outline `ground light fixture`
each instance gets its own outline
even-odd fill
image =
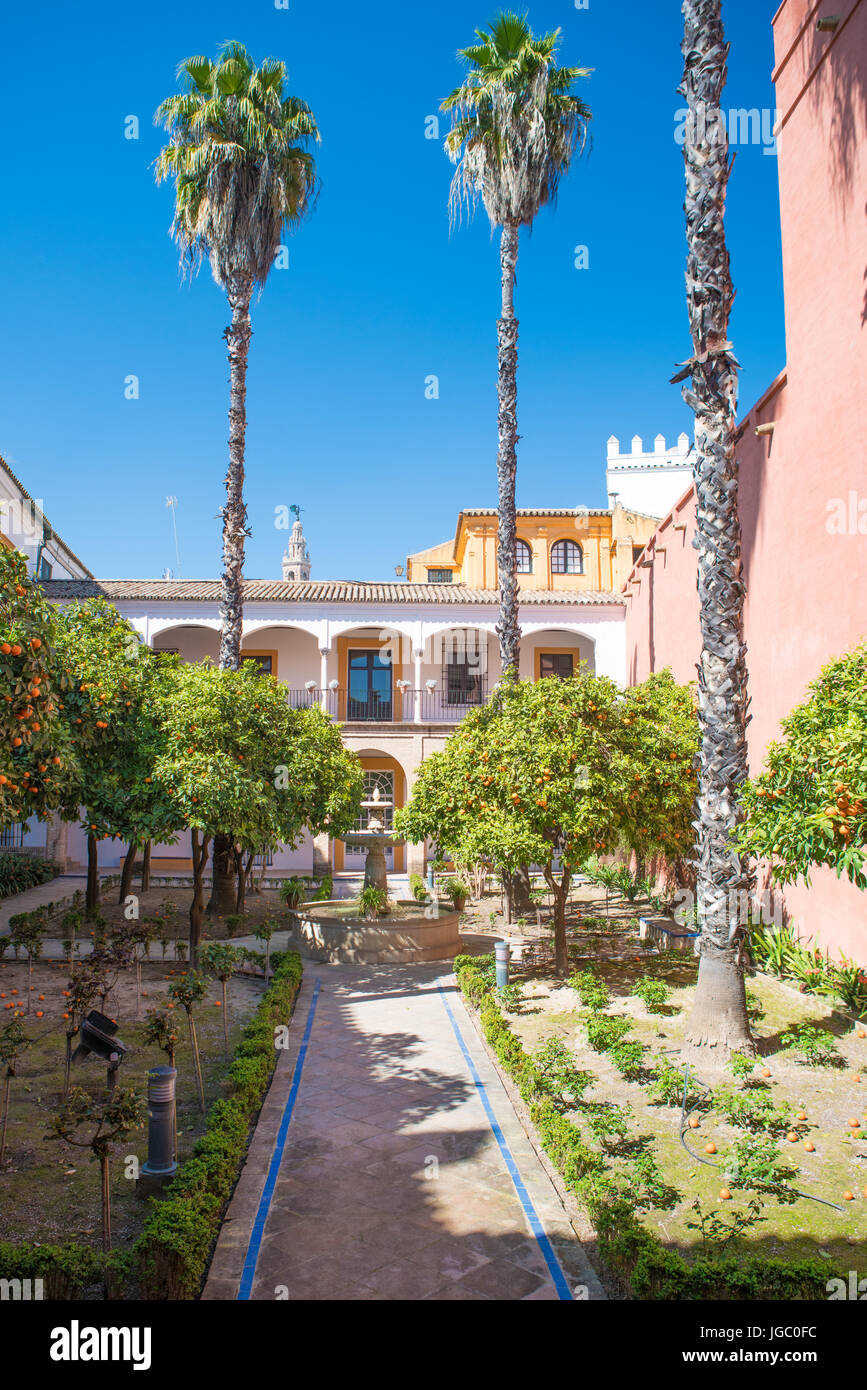
[[[817,31],[824,32],[834,32],[838,28],[841,18],[837,15],[828,15],[817,19],[816,26]]]

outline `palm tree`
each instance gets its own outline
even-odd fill
[[[517,676],[520,636],[518,621],[515,488],[517,433],[516,400],[518,322],[513,309],[520,226],[531,226],[542,205],[555,203],[561,177],[568,169],[574,153],[585,145],[591,110],[571,91],[576,80],[589,75],[589,69],[556,67],[560,30],[536,38],[524,17],[504,11],[485,29],[476,30],[477,43],[458,52],[469,68],[463,83],[444,100],[440,109],[454,114],[444,148],[457,167],[451,186],[450,209],[453,224],[464,205],[471,213],[481,198],[493,229],[500,228],[502,309],[498,324],[498,571],[500,594],[499,642],[503,674]]]
[[[747,1014],[742,963],[743,903],[751,886],[748,864],[732,847],[732,835],[741,818],[737,799],[747,775],[747,674],[743,624],[744,588],[742,577],[736,450],[737,362],[727,333],[734,294],[723,222],[729,169],[728,140],[719,107],[727,75],[727,53],[719,0],[684,0],[684,80],[680,89],[689,106],[686,142],[687,298],[694,354],[673,380],[692,380],[683,395],[695,414],[696,539],[702,649],[699,670],[700,771],[697,810],[697,902],[700,933],[700,964],[697,990],[686,1033],[685,1051],[704,1063],[735,1050],[754,1051]]]
[[[316,188],[315,161],[307,146],[319,137],[316,122],[306,102],[285,93],[286,64],[268,58],[257,68],[241,43],[223,44],[215,61],[199,55],[184,60],[177,71],[185,90],[161,103],[155,118],[172,136],[155,163],[157,183],[172,177],[176,186],[172,234],[182,249],[182,264],[192,275],[207,254],[215,281],[226,292],[232,320],[225,332],[230,367],[229,454],[223,522],[223,553],[220,668],[238,670],[242,641],[244,551],[248,528],[244,498],[247,358],[251,334],[250,304],[254,288],[263,288],[280,247],[285,227],[294,228],[313,207]],[[214,837],[214,888],[210,909],[233,911],[232,843],[228,836]]]

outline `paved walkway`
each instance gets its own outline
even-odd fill
[[[326,967],[308,963],[290,1035],[291,1045],[282,1055],[218,1242],[204,1294],[205,1299],[384,1300],[566,1300],[604,1297],[556,1191],[526,1135],[445,966]]]
[[[9,934],[9,918],[19,913],[31,911],[50,902],[57,903],[72,896],[75,891],[86,887],[86,880],[83,876],[61,875],[53,879],[11,897],[0,900],[0,936]]]

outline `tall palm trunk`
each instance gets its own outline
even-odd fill
[[[243,578],[247,517],[244,495],[246,415],[246,377],[251,328],[249,311],[253,282],[249,275],[238,274],[230,278],[226,289],[233,320],[225,332],[230,367],[229,462],[226,478],[226,501],[223,511],[223,560],[221,616],[220,669],[237,670],[240,665],[243,613]],[[219,834],[214,837],[212,890],[207,910],[212,915],[231,914],[235,909],[236,887],[233,840],[231,836]]]
[[[731,848],[731,836],[739,820],[738,796],[747,774],[747,675],[743,625],[744,587],[742,579],[736,448],[737,362],[727,336],[733,293],[724,225],[725,198],[729,172],[727,136],[718,115],[728,68],[720,0],[684,0],[684,80],[681,90],[691,111],[685,147],[688,255],[687,298],[694,354],[675,380],[692,379],[683,395],[695,413],[696,545],[702,645],[699,673],[700,776],[697,809],[698,838],[697,881],[701,957],[696,995],[687,1026],[684,1048],[697,1060],[724,1059],[733,1049],[752,1051],[741,962],[741,892],[751,886],[747,863]]]
[[[520,630],[518,624],[516,508],[517,424],[517,360],[518,322],[514,312],[514,290],[518,252],[518,225],[503,225],[501,236],[502,311],[498,324],[498,555],[498,572],[500,595],[500,619],[497,627],[503,675],[511,674],[517,678],[519,664]]]

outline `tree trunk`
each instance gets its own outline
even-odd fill
[[[5,1156],[6,1138],[10,1096],[10,1089],[12,1072],[7,1068],[4,1087],[3,1103],[2,1124],[0,1127],[0,1170],[2,1170]]]
[[[102,1152],[99,1157],[101,1174],[102,1208],[102,1243],[103,1251],[107,1253],[111,1251],[111,1217],[109,1156]]]
[[[206,1112],[200,1054],[195,1025],[191,1008],[187,1013],[194,1067],[194,1071],[201,1112]]]
[[[239,274],[231,277],[226,289],[233,320],[224,335],[227,345],[230,370],[229,443],[229,462],[226,478],[226,503],[223,509],[223,560],[221,618],[222,623],[219,663],[221,669],[238,670],[240,663],[243,611],[243,574],[247,521],[244,498],[246,413],[246,373],[251,330],[249,308],[253,285],[250,275]]]
[[[244,863],[243,851],[234,850],[234,854],[237,889],[235,911],[239,916],[245,912],[246,900],[247,872]]]
[[[505,225],[501,233],[502,312],[498,324],[498,433],[499,441],[497,462],[498,484],[498,576],[500,595],[500,618],[497,626],[503,675],[517,678],[519,666],[520,632],[518,624],[517,547],[516,527],[517,373],[518,321],[515,317],[513,299],[518,251],[518,226]]]
[[[133,876],[136,850],[136,846],[130,841],[121,874],[121,879],[118,902],[122,906],[130,892]]]
[[[529,915],[533,909],[529,871],[527,867],[522,867],[515,871],[511,878],[511,891],[512,909],[519,917]]]
[[[739,940],[745,924],[739,920],[740,891],[750,889],[748,863],[731,848],[731,836],[740,819],[738,797],[747,773],[747,676],[743,624],[744,587],[742,578],[736,449],[737,363],[727,335],[733,295],[724,225],[725,199],[729,172],[728,141],[720,109],[728,59],[719,0],[685,0],[684,77],[682,88],[690,113],[685,144],[687,240],[687,299],[694,355],[674,380],[692,379],[683,396],[695,414],[696,537],[702,649],[699,667],[698,717],[701,741],[697,823],[697,891],[701,959],[696,995],[685,1034],[684,1053],[699,1065],[722,1064],[732,1050],[754,1051],[747,1014],[743,974],[739,964]]]
[[[558,884],[552,872],[546,871],[545,877],[553,897],[553,911],[555,968],[558,975],[565,975],[569,969],[566,917],[566,910],[571,880],[571,874]]]
[[[98,843],[93,833],[88,833],[87,839],[88,861],[85,907],[88,914],[94,913],[99,905],[98,849]]]
[[[70,1086],[71,1074],[72,1042],[75,1033],[66,1032],[66,1048],[65,1057],[64,1076],[63,1099],[65,1100],[68,1094]]]
[[[204,892],[203,877],[208,854],[208,842],[207,837],[200,842],[198,830],[193,829],[191,833],[194,879],[193,886],[194,891],[189,914],[190,927],[189,940],[189,959],[191,968],[197,968],[197,953],[204,913]]]
[[[151,851],[153,843],[149,840],[145,842],[143,850],[141,876],[141,890],[142,894],[150,890]]]
[[[214,836],[212,858],[212,884],[211,895],[207,905],[207,915],[212,916],[225,916],[235,912],[238,892],[235,864],[234,839],[232,835],[218,834]]]

